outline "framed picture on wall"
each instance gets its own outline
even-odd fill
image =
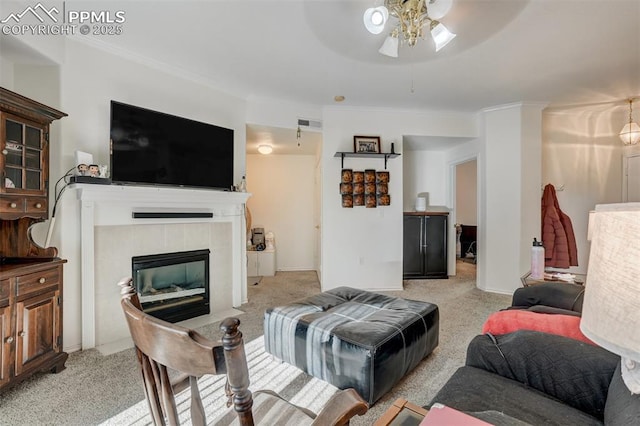
[[[354,136],[354,152],[359,153],[380,153],[380,136]]]

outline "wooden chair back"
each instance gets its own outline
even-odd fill
[[[175,401],[175,394],[189,386],[191,390],[191,420],[193,425],[206,425],[205,414],[197,384],[197,378],[205,374],[227,374],[227,394],[232,401],[242,426],[254,424],[251,411],[252,397],[249,389],[249,376],[242,336],[238,329],[240,322],[237,318],[227,318],[221,323],[221,328],[224,333],[221,344],[212,341],[194,331],[156,318],[142,311],[141,305],[130,278],[120,281],[122,298],[121,303],[136,349],[142,372],[146,396],[154,423],[158,425],[178,425],[179,421]]]
[[[141,367],[146,397],[155,426],[178,425],[179,419],[174,395],[190,386],[191,394],[191,423],[196,426],[206,424],[205,412],[198,388],[197,378],[205,374],[227,374],[226,394],[228,398],[227,407],[232,405],[240,426],[255,426],[252,408],[254,401],[249,388],[249,374],[242,334],[238,329],[240,322],[237,318],[227,318],[219,325],[224,334],[219,345],[194,331],[156,318],[143,311],[137,294],[130,279],[120,280],[122,298],[121,303]],[[294,410],[305,412],[311,426],[347,426],[352,416],[365,414],[369,407],[353,388],[335,393],[317,416],[308,416],[308,411],[287,402],[288,407],[283,409],[287,416]],[[278,411],[282,398],[269,391],[262,391],[272,398],[265,404]]]

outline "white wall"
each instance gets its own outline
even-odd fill
[[[578,110],[545,112],[543,116],[542,179],[544,184],[550,183],[558,187],[564,184],[564,190],[556,193],[560,207],[571,219],[578,248],[578,267],[572,267],[568,270],[586,274],[590,247],[586,239],[589,210],[593,210],[596,204],[618,203],[622,201],[622,155],[624,148],[618,136],[619,131],[628,118],[628,111],[609,109],[602,111]]]
[[[277,99],[256,98],[252,96],[247,103],[247,123],[257,124],[275,127],[296,129],[298,118],[317,120],[322,121],[322,109],[318,106],[289,102]]]
[[[418,195],[424,196],[423,193],[428,193],[427,200],[428,206],[443,206],[447,205],[446,192],[446,170],[445,155],[444,151],[428,150],[415,150],[403,152],[403,207],[404,211],[415,211],[415,202]]]
[[[0,58],[0,86],[15,91],[14,86],[14,63],[7,58]]]
[[[322,178],[322,288],[326,290],[343,285],[372,290],[402,289],[402,236],[404,203],[403,196],[403,164],[405,160],[401,142],[404,135],[449,136],[469,137],[476,135],[475,115],[443,112],[423,112],[357,108],[325,107],[323,114],[324,127],[322,159],[323,163]],[[353,135],[381,135],[382,150],[388,152],[392,141],[401,156],[388,161],[387,169],[390,173],[389,189],[392,205],[373,209],[359,208],[342,208],[339,190],[341,160],[334,157],[335,151],[353,151]],[[345,167],[360,171],[370,167],[381,171],[384,167],[384,159],[345,159]]]
[[[272,231],[275,235],[276,245],[276,269],[281,271],[304,270],[314,270],[316,249],[315,212],[315,169],[316,157],[308,155],[267,155],[255,154],[247,156],[247,182],[248,190],[252,195],[247,204],[251,212],[252,220],[252,227],[263,227],[266,232]]]
[[[519,278],[529,269],[530,244],[529,239],[540,234],[540,190],[541,170],[540,162],[541,140],[541,115],[542,105],[513,104],[486,110],[483,115],[484,121],[484,164],[479,164],[482,184],[478,234],[478,251],[483,257],[482,267],[478,267],[477,276],[478,287],[484,290],[509,293],[521,285]]]

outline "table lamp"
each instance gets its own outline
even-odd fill
[[[584,335],[600,346],[621,356],[623,381],[633,394],[640,394],[640,203],[623,203],[617,204],[597,205],[595,211],[590,217],[591,239],[591,247],[580,328]]]

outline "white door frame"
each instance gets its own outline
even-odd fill
[[[640,161],[640,146],[635,146],[631,147],[627,147],[623,152],[622,161],[622,202],[629,202],[628,195],[628,180],[629,162],[635,162]],[[640,200],[630,200],[633,201],[640,201]]]

